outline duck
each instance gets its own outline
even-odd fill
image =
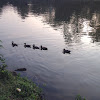
[[[43,47],[42,45],[40,46],[41,50],[48,50],[48,48],[47,47]]]
[[[69,55],[71,51],[69,50],[63,49],[63,53],[66,54],[64,53],[69,53]]]
[[[37,45],[36,47],[34,43],[33,45],[33,49],[39,49],[39,47]]]
[[[18,44],[17,44],[12,41],[12,46],[15,47],[13,46],[18,46]]]
[[[31,45],[27,45],[25,42],[24,45],[25,49],[26,47],[31,48]]]
[[[16,71],[26,71],[28,69],[24,68],[20,68],[18,69],[14,70]]]

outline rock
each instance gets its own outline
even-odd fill
[[[17,91],[20,92],[21,92],[21,89],[20,88],[16,88]]]
[[[26,68],[18,68],[20,69],[16,69],[15,71],[26,71]]]

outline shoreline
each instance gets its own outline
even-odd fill
[[[26,78],[19,77],[21,76],[19,75],[15,72],[11,72],[5,69],[4,70],[0,70],[0,100],[44,100],[42,93],[41,87],[40,89],[34,82],[33,82]]]

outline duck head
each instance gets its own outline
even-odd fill
[[[40,47],[42,51],[42,44]]]

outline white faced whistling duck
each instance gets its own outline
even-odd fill
[[[27,48],[31,48],[31,45],[27,45],[25,42],[24,45],[25,49],[27,46]]]
[[[48,48],[47,47],[43,47],[41,44],[40,48],[41,46],[41,50],[48,50]]]
[[[69,53],[69,55],[71,51],[69,50],[63,49],[63,53],[66,54],[64,53]]]
[[[14,47],[19,45],[17,44],[12,41],[12,46]]]
[[[33,49],[39,49],[39,47],[37,45],[36,47],[34,43],[33,45]]]

